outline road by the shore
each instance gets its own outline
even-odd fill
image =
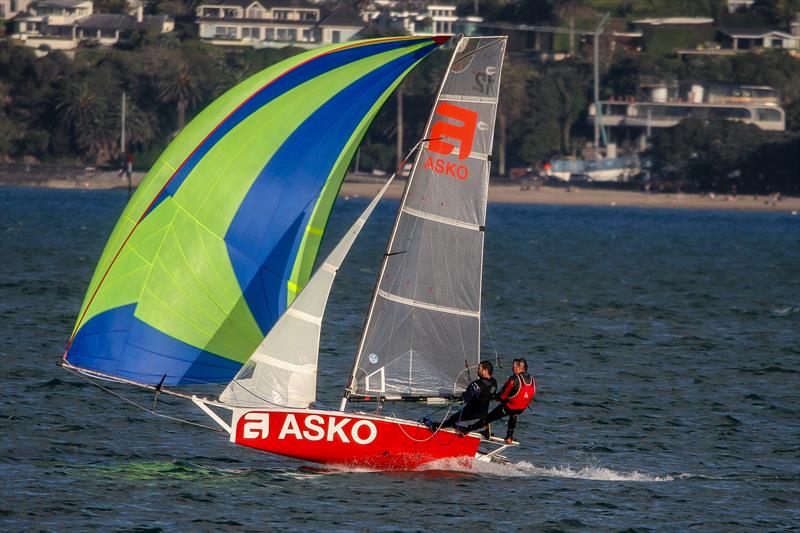
[[[707,194],[657,193],[575,187],[559,187],[545,186],[523,190],[518,185],[502,184],[490,185],[489,194],[489,203],[498,203],[627,207],[654,208],[715,209],[751,210],[800,213],[800,198],[757,195],[743,195],[731,196]],[[345,181],[340,192],[340,196],[351,197],[371,197],[378,192],[383,183],[369,183]],[[386,194],[386,198],[399,198],[402,194],[404,182],[392,184]]]

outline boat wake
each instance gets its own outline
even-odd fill
[[[624,472],[598,466],[586,466],[578,468],[568,466],[537,466],[531,463],[524,461],[502,464],[490,462],[473,461],[471,465],[465,465],[462,461],[448,460],[441,460],[422,466],[419,470],[436,471],[453,471],[483,475],[507,477],[549,477],[579,479],[598,481],[651,482],[673,481],[675,478],[669,475],[659,476],[637,471]]]

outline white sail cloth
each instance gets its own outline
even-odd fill
[[[269,407],[273,406],[305,408],[316,399],[317,365],[321,325],[328,298],[336,273],[366,221],[393,180],[392,176],[325,260],[287,310],[273,327],[254,353],[220,395],[219,400],[228,405],[243,407]]]
[[[463,38],[458,44],[426,128],[426,142],[416,158],[388,246],[347,392],[352,396],[419,397],[454,397],[469,383],[469,367],[474,367],[480,359],[480,306],[483,247],[489,172],[501,69],[506,42],[504,37]]]

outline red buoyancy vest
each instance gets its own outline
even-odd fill
[[[519,389],[514,395],[506,399],[504,403],[506,408],[514,410],[522,410],[526,408],[533,399],[535,394],[535,382],[532,376],[530,376],[530,383],[526,383],[522,376],[518,375],[516,376],[519,380]]]

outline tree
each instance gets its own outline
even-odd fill
[[[674,127],[658,133],[652,140],[652,147],[646,155],[652,160],[655,172],[664,176],[679,180],[684,180],[695,190],[727,192],[733,191],[744,192],[760,192],[748,178],[745,171],[750,164],[750,158],[759,146],[774,139],[776,134],[762,131],[756,126],[735,121],[686,119]]]
[[[528,111],[528,104],[527,91],[528,79],[535,75],[535,71],[520,63],[515,62],[510,58],[506,58],[503,68],[497,119],[498,161],[498,175],[507,175],[508,135],[510,124],[514,123]]]
[[[180,131],[185,126],[187,109],[199,101],[200,92],[196,80],[190,72],[187,64],[182,64],[176,70],[167,69],[167,73],[162,76],[158,81],[159,99],[162,103],[175,103],[177,114],[177,130]]]

